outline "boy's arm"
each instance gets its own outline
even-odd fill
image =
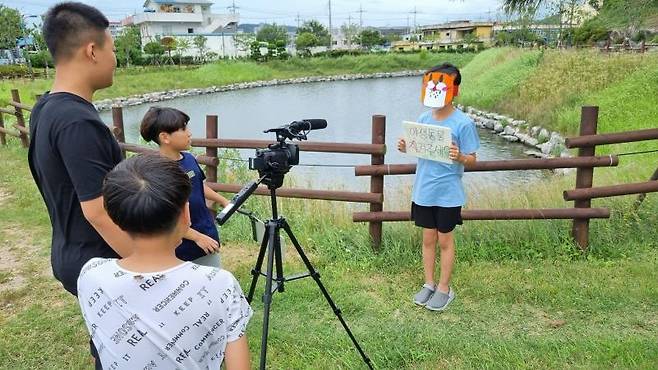
[[[80,202],[81,207],[84,217],[116,253],[122,257],[126,257],[130,255],[132,251],[132,241],[128,234],[122,230],[111,220],[104,207],[103,202],[103,197],[101,196],[91,200]]]
[[[250,358],[248,344],[247,339],[245,334],[240,339],[227,343],[225,353],[225,358],[224,360],[227,370],[250,370]]]
[[[465,166],[468,166],[476,163],[477,161],[477,157],[476,153],[472,153],[468,154],[459,153],[457,160],[457,161],[461,163]]]
[[[221,205],[222,207],[226,207],[229,203],[229,201],[224,197],[220,194],[211,189],[208,185],[204,183],[204,195],[205,199],[210,200]]]
[[[195,242],[206,254],[210,254],[219,251],[219,245],[217,241],[210,237],[204,234],[197,231],[190,227],[182,238],[186,239],[191,240]]]
[[[466,166],[474,164],[477,160],[476,153],[463,154],[460,149],[454,141],[450,147],[449,158],[454,161],[458,162]]]

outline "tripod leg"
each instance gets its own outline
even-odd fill
[[[277,223],[274,240],[273,241],[275,256],[276,274],[277,288],[278,292],[284,292],[284,282],[285,280],[283,271],[282,260],[282,255],[280,233],[280,228],[279,223]]]
[[[265,252],[267,248],[268,242],[270,239],[270,222],[266,223],[266,227],[261,244],[258,257],[255,265],[251,272],[252,274],[252,280],[247,297],[247,301],[251,304],[253,297],[257,281],[260,275]]]
[[[269,238],[268,243],[268,258],[266,278],[265,291],[263,295],[264,311],[263,326],[262,331],[261,344],[260,367],[261,370],[265,370],[266,361],[267,343],[269,324],[270,305],[272,300],[272,285],[275,250],[274,245],[276,238],[276,229],[275,222],[272,221],[268,223]]]
[[[325,298],[331,307],[334,313],[344,328],[359,353],[369,369],[373,369],[371,361],[361,347],[352,333],[344,319],[343,319],[341,310],[336,306],[328,292],[320,280],[320,275],[314,268],[301,247],[291,230],[289,225],[285,219],[281,219],[281,226],[285,231],[303,261],[311,276],[317,284]]]

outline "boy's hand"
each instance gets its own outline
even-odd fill
[[[406,153],[406,142],[403,138],[399,138],[397,144],[397,148],[400,152],[405,153]]]
[[[460,152],[459,148],[456,144],[455,142],[452,142],[449,153],[449,159],[453,160],[454,161],[458,161],[459,163]]]
[[[200,233],[194,241],[206,254],[210,254],[219,251],[219,245],[217,241],[210,237],[206,235]]]

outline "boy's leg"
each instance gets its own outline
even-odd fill
[[[444,233],[434,230],[438,236],[440,251],[440,278],[437,287],[440,292],[449,293],[450,281],[455,259],[455,254],[454,233],[452,232]]]
[[[435,285],[434,275],[435,269],[436,253],[437,233],[436,229],[423,228],[422,254],[424,273],[425,283],[431,286]]]

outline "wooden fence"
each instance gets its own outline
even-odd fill
[[[609,134],[597,134],[598,107],[583,107],[581,113],[580,136],[566,139],[566,147],[579,148],[578,156],[573,158],[528,159],[481,161],[465,168],[466,172],[577,168],[575,189],[565,191],[563,195],[565,201],[574,201],[574,206],[566,208],[520,209],[488,209],[484,210],[464,209],[461,216],[465,220],[514,220],[573,219],[572,236],[582,250],[586,250],[589,242],[589,219],[610,218],[610,211],[605,208],[591,208],[591,199],[640,193],[637,204],[641,203],[647,192],[658,192],[658,169],[648,182],[600,187],[592,187],[594,168],[618,166],[619,158],[615,155],[595,156],[595,146],[600,145],[658,139],[658,128]],[[416,164],[385,164],[386,117],[382,115],[372,115],[372,134],[370,143],[301,142],[298,147],[303,151],[367,155],[371,157],[371,165],[355,166],[355,176],[370,176],[370,191],[364,192],[286,188],[277,189],[277,195],[283,197],[364,203],[369,204],[369,212],[354,212],[353,222],[368,222],[373,248],[377,250],[381,247],[383,222],[410,220],[410,211],[384,211],[384,177],[391,175],[415,174]],[[197,160],[206,167],[207,184],[215,191],[237,193],[244,184],[226,184],[217,182],[218,148],[253,149],[265,147],[272,142],[265,140],[225,139],[218,136],[218,116],[209,114],[206,118],[206,138],[192,138],[192,146],[205,148],[205,155],[198,155]],[[0,108],[0,144],[6,144],[6,135],[18,137],[25,148],[29,145],[29,132],[26,128],[23,111],[31,111],[31,107],[22,104],[17,90],[12,90],[11,108]],[[154,151],[148,147],[125,142],[122,107],[112,107],[113,133],[118,140],[124,156],[128,152],[140,153]],[[13,130],[4,126],[3,114],[13,115],[16,119]],[[253,193],[259,195],[269,195],[269,189],[261,187]]]

